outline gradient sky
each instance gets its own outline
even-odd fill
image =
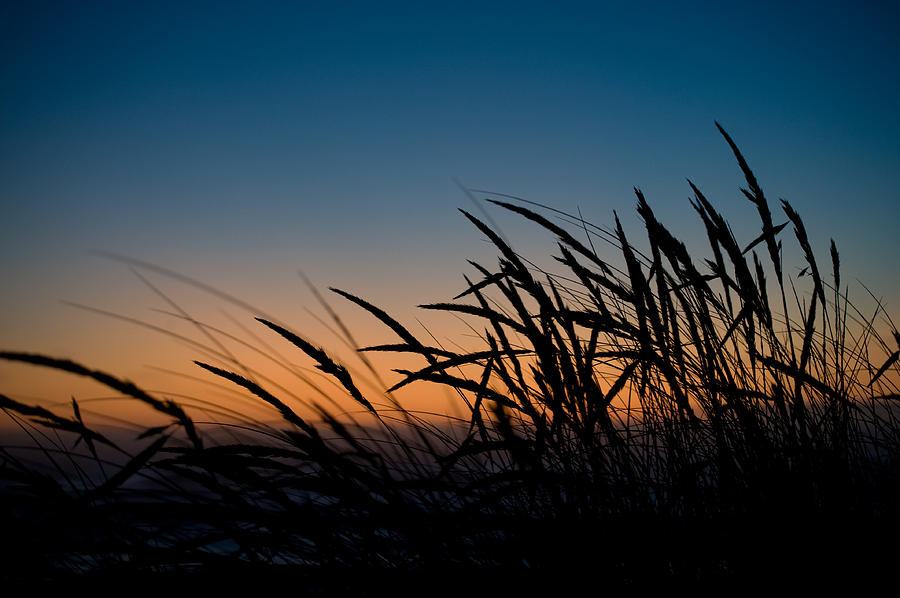
[[[740,240],[754,237],[752,206],[740,195],[741,173],[713,122],[719,121],[739,144],[772,202],[787,198],[805,219],[815,249],[825,259],[829,238],[836,239],[847,279],[859,278],[896,312],[900,294],[896,273],[900,203],[900,11],[894,2],[707,2],[379,2],[3,2],[0,20],[0,347],[70,357],[141,380],[152,362],[189,362],[189,353],[160,352],[172,340],[60,303],[64,299],[173,327],[153,309],[171,309],[123,265],[91,254],[100,249],[149,261],[210,283],[306,331],[305,307],[317,307],[296,272],[301,268],[320,286],[335,285],[366,297],[413,322],[415,304],[448,299],[462,288],[467,257],[493,264],[494,253],[456,208],[475,209],[455,183],[517,195],[609,224],[615,209],[637,237],[633,187],[641,188],[663,222],[688,238],[699,233],[686,178],[694,181],[732,222]],[[494,210],[493,216],[520,251],[547,251],[547,237],[531,238],[534,229]],[[198,310],[213,309],[176,281],[146,273],[167,295]],[[32,396],[21,367],[1,366],[0,392]],[[347,321],[362,328],[369,319],[348,309]],[[246,312],[228,312],[252,327]],[[374,333],[373,342],[394,340]]]

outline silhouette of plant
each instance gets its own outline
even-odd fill
[[[86,376],[151,407],[172,423],[140,430],[137,450],[85,425],[75,399],[70,417],[0,395],[0,408],[32,438],[33,447],[4,446],[0,455],[5,532],[3,581],[148,578],[219,581],[286,575],[316,588],[374,588],[383,579],[395,590],[427,574],[452,571],[514,571],[521,586],[570,584],[574,571],[585,571],[605,587],[659,583],[689,585],[829,573],[880,572],[890,555],[870,550],[897,528],[900,482],[897,408],[900,335],[879,303],[871,317],[859,313],[842,284],[838,250],[831,242],[829,275],[819,266],[800,215],[784,200],[777,217],[740,151],[720,126],[746,180],[745,196],[759,212],[760,235],[740,244],[723,216],[692,182],[693,208],[704,225],[711,256],[700,261],[657,219],[642,192],[635,190],[644,230],[643,250],[632,243],[616,215],[613,228],[600,228],[572,215],[518,198],[482,192],[490,203],[529,220],[557,238],[559,273],[543,270],[515,251],[498,232],[468,212],[462,213],[500,252],[496,267],[470,262],[476,274],[453,301],[420,306],[467,317],[480,332],[480,347],[456,352],[426,343],[374,304],[341,289],[332,291],[380,320],[399,340],[358,350],[365,366],[375,372],[366,355],[383,352],[420,356],[420,369],[397,369],[402,379],[384,392],[391,409],[366,396],[347,367],[334,361],[323,349],[268,317],[257,321],[306,355],[364,412],[366,423],[316,404],[317,422],[305,419],[252,372],[196,361],[198,367],[276,408],[282,424],[244,421],[237,442],[201,430],[179,403],[159,398],[107,373],[43,355],[2,352],[0,357]],[[448,387],[466,407],[468,418],[429,420],[403,407],[391,393],[413,382]],[[806,266],[794,277],[783,266],[784,244],[795,243]],[[346,338],[353,337],[325,303]],[[516,583],[504,575],[498,589]]]

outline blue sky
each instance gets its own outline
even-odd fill
[[[473,207],[455,183],[517,195],[609,224],[615,209],[637,236],[632,187],[641,187],[660,218],[677,234],[698,235],[686,178],[693,180],[732,221],[740,238],[752,239],[752,207],[740,196],[741,174],[713,123],[718,120],[736,139],[773,203],[783,196],[804,216],[815,248],[824,258],[829,238],[837,240],[847,276],[859,278],[896,308],[900,295],[895,268],[900,202],[900,48],[898,4],[863,2],[728,3],[426,2],[97,2],[37,2],[3,3],[0,13],[0,271],[0,337],[7,348],[102,356],[112,343],[88,315],[60,304],[61,298],[135,315],[153,305],[153,296],[123,267],[90,254],[95,249],[121,253],[179,270],[275,310],[294,308],[307,297],[295,272],[301,267],[320,285],[338,285],[394,309],[448,298],[460,288],[466,259],[494,255],[456,209]],[[520,248],[547,249],[529,234],[535,229],[493,213]]]

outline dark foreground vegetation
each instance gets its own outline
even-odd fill
[[[168,417],[170,424],[146,429],[126,444],[84,424],[76,400],[64,414],[0,395],[2,411],[32,440],[29,444],[6,442],[0,451],[3,532],[0,577],[4,585],[54,583],[116,588],[276,588],[287,582],[293,593],[467,590],[548,592],[585,583],[591,593],[629,586],[693,587],[789,581],[799,584],[865,583],[890,578],[895,562],[900,503],[900,423],[897,418],[899,334],[879,303],[865,315],[850,302],[833,242],[827,260],[817,260],[799,214],[784,200],[774,212],[733,141],[722,131],[747,181],[743,193],[759,213],[759,237],[738,243],[725,219],[694,184],[692,206],[706,229],[709,253],[700,260],[660,222],[638,190],[636,207],[645,227],[638,249],[618,223],[606,230],[548,208],[494,195],[489,201],[534,222],[558,238],[557,273],[547,272],[514,251],[499,233],[471,214],[463,213],[497,248],[500,262],[492,267],[472,262],[475,275],[454,301],[423,306],[460,314],[479,332],[481,347],[453,352],[413,333],[374,305],[346,291],[333,291],[386,324],[390,342],[359,351],[413,354],[422,364],[374,402],[358,387],[353,374],[303,337],[263,317],[260,329],[288,340],[336,382],[364,415],[332,414],[322,405],[314,422],[244,369],[197,361],[204,375],[220,378],[278,409],[280,425],[247,422],[237,431],[198,426],[184,406],[77,363],[36,354],[0,353],[0,357],[88,376]],[[409,383],[449,387],[467,407],[468,418],[427,419],[393,402],[393,391]]]

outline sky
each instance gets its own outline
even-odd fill
[[[0,18],[0,348],[65,357],[170,391],[184,378],[161,374],[159,368],[190,370],[199,348],[157,330],[77,307],[72,302],[188,334],[184,321],[162,312],[178,311],[274,342],[252,321],[252,313],[158,272],[101,256],[105,251],[158,265],[223,290],[328,346],[337,340],[314,316],[323,312],[297,272],[302,270],[321,290],[332,285],[365,297],[407,322],[442,332],[455,326],[414,306],[449,299],[463,288],[468,258],[492,265],[495,252],[457,209],[480,213],[460,186],[512,194],[609,226],[616,211],[628,231],[640,234],[633,188],[639,187],[665,225],[690,241],[702,233],[690,204],[689,179],[699,186],[747,241],[756,235],[753,207],[740,195],[741,172],[714,123],[719,122],[737,142],[774,206],[783,197],[803,216],[814,248],[824,260],[832,237],[839,248],[846,280],[859,280],[896,312],[900,294],[895,268],[900,217],[900,39],[900,4],[885,2],[343,2],[35,2],[2,2]],[[28,366],[0,365],[0,394],[65,402],[72,393],[103,393]],[[488,213],[521,252],[553,249],[533,227],[495,209]],[[367,315],[331,296],[360,341],[393,342]]]

